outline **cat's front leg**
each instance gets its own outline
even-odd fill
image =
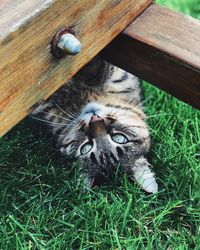
[[[139,158],[135,161],[133,166],[131,168],[131,175],[130,177],[136,181],[141,187],[143,189],[147,192],[150,193],[154,193],[158,192],[158,185],[155,178],[155,174],[153,173],[147,160],[143,157]]]

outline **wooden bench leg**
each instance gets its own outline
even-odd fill
[[[200,21],[188,16],[170,10],[155,4],[153,4],[148,8],[127,28],[104,49],[102,53],[105,59],[114,64],[138,76],[142,79],[148,81],[196,108],[200,108]]]

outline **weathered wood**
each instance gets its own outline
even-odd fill
[[[29,113],[32,106],[39,101],[48,97],[90,60],[101,50],[153,1],[151,0],[81,0],[77,1],[65,0],[48,0],[44,1],[40,0],[18,0],[16,1],[6,0],[0,2],[0,75],[1,79],[0,90],[0,135],[2,135]],[[61,28],[66,26],[72,26],[83,45],[81,53],[73,57],[69,56],[60,60],[54,58],[50,52],[50,42],[54,34]]]
[[[190,17],[170,10],[155,4],[153,4],[143,12],[125,31],[112,41],[109,45],[103,52],[105,59],[122,68],[157,86],[196,108],[200,108],[200,21]]]

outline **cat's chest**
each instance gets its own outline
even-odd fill
[[[123,98],[121,99],[126,100],[129,102],[139,103],[140,101],[140,80],[135,76],[121,69],[114,66],[112,75],[105,81],[104,86],[105,92],[109,94],[114,95],[118,98]]]
[[[74,112],[79,112],[81,108],[85,106],[88,102],[100,102],[103,97],[108,99],[113,97],[117,100],[121,100],[126,101],[129,103],[138,104],[140,103],[140,83],[139,79],[131,74],[120,69],[112,66],[112,74],[109,75],[104,82],[100,83],[99,81],[90,83],[80,81],[74,78],[66,85],[62,87],[60,92],[57,97],[57,100],[64,108]]]

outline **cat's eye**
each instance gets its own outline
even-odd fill
[[[111,136],[111,137],[113,141],[120,144],[124,144],[128,142],[128,140],[126,136],[120,133],[116,133]]]
[[[82,155],[86,154],[91,151],[92,147],[93,149],[93,144],[89,143],[84,143],[86,144],[82,145],[80,151]]]

